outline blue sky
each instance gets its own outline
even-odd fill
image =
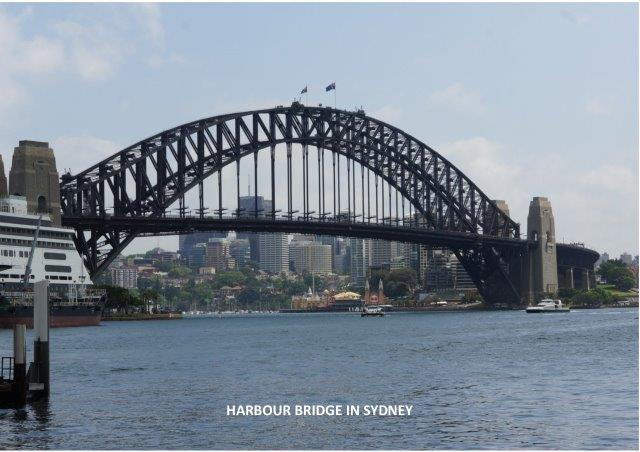
[[[238,110],[289,103],[305,85],[309,85],[309,103],[333,103],[333,97],[324,93],[324,85],[336,81],[338,107],[349,108],[362,105],[368,114],[395,124],[449,157],[491,197],[508,200],[514,219],[525,224],[529,200],[534,196],[548,196],[554,208],[557,240],[580,241],[600,251],[638,253],[638,10],[634,4],[518,4],[514,5],[456,4],[328,4],[324,5],[266,4],[141,4],[135,5],[15,4],[0,6],[0,150],[7,164],[18,139],[47,139],[56,151],[59,167],[77,172],[123,147],[166,128],[201,117]],[[135,242],[127,252],[137,251],[156,243],[155,239]],[[176,249],[176,238],[161,238],[160,246]]]

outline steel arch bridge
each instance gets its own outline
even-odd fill
[[[536,243],[520,239],[519,225],[501,211],[491,199],[453,164],[426,144],[393,126],[365,115],[361,110],[353,112],[324,107],[311,107],[295,102],[290,106],[220,115],[184,124],[149,137],[119,152],[76,175],[63,174],[60,185],[63,225],[76,228],[75,242],[92,277],[98,275],[137,236],[171,234],[205,230],[223,230],[273,232],[298,232],[393,240],[448,247],[455,253],[488,303],[522,304],[523,258]],[[252,163],[255,202],[248,209],[240,198],[241,160]],[[273,202],[267,209],[260,207],[258,188],[264,177],[269,182],[264,194]],[[193,191],[198,193],[198,208],[191,215],[184,199]],[[217,194],[217,209],[208,209],[205,204],[205,194]],[[232,171],[235,166],[234,183],[225,182],[223,171]],[[268,153],[267,164],[259,164],[261,149]],[[170,215],[170,209],[177,203],[177,215]],[[233,192],[235,200],[224,195],[225,190]],[[205,185],[205,180],[210,177],[218,183]],[[224,207],[223,202],[236,203],[232,208]]]

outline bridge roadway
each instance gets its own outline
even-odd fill
[[[85,230],[97,230],[106,227],[123,230],[142,236],[172,235],[203,231],[220,231],[292,233],[311,233],[321,235],[343,236],[376,239],[383,237],[387,240],[446,247],[456,249],[466,249],[489,245],[502,249],[512,248],[525,250],[537,246],[536,242],[506,237],[499,237],[465,232],[439,231],[422,227],[396,225],[387,223],[366,223],[326,217],[322,219],[307,216],[289,217],[254,217],[249,215],[214,217],[185,216],[143,217],[115,216],[110,215],[100,216],[76,216],[64,215],[62,219],[63,225]]]
[[[181,233],[208,231],[231,231],[265,233],[265,231],[283,233],[312,233],[321,235],[344,236],[372,239],[383,237],[388,240],[459,249],[475,248],[487,245],[500,249],[509,248],[513,251],[532,249],[538,245],[535,241],[482,235],[471,233],[433,230],[422,227],[390,224],[351,222],[331,217],[319,218],[299,216],[291,218],[285,217],[254,217],[249,215],[216,217],[206,216],[167,216],[156,218],[151,222],[146,217],[90,216],[71,216],[65,215],[62,220],[64,225],[76,227],[86,231],[95,230],[106,227],[124,230],[139,236],[175,235]],[[589,288],[595,286],[594,263],[598,258],[598,253],[583,246],[558,243],[557,248],[557,263],[560,288]]]

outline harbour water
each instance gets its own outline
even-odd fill
[[[268,449],[280,448],[465,449],[487,448],[584,449],[636,449],[638,445],[638,309],[604,309],[576,311],[559,315],[528,315],[523,312],[392,313],[382,318],[361,318],[359,314],[275,314],[186,319],[175,321],[105,322],[99,327],[54,329],[51,334],[52,385],[50,402],[29,406],[24,411],[0,410],[0,448],[125,449],[173,448]],[[253,404],[408,404],[414,406],[410,417],[227,417],[226,405]],[[0,356],[11,354],[11,331],[0,331]]]

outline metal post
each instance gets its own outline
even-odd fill
[[[49,281],[44,280],[34,283],[34,362],[39,369],[39,383],[43,384],[43,392],[45,396],[49,395],[50,384],[49,379],[49,306],[48,288]]]
[[[22,408],[26,403],[27,392],[26,369],[26,352],[25,339],[26,325],[22,324],[18,324],[14,326],[13,335],[14,333],[13,341],[14,353],[13,386],[12,390],[14,398],[14,408]]]

